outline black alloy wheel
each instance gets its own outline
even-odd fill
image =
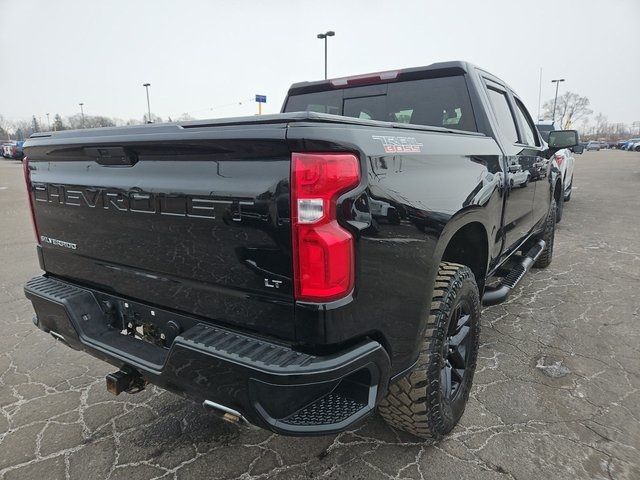
[[[451,402],[456,400],[468,370],[469,362],[470,343],[472,336],[469,334],[471,329],[470,324],[471,320],[470,309],[466,301],[461,301],[452,311],[446,339],[443,343],[443,363],[440,375],[440,385],[442,394],[444,398]]]

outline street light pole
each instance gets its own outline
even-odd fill
[[[335,35],[335,31],[326,31],[328,32],[318,34],[317,37],[319,39],[323,39],[324,41],[324,75],[325,81],[328,77],[327,76],[327,37],[330,37]]]
[[[148,108],[148,119],[147,123],[152,123],[151,116],[150,106],[149,93],[149,86],[152,84],[148,83],[144,83],[143,86],[145,87],[146,91],[147,100]]]
[[[50,119],[50,115],[51,114],[47,113],[46,114],[48,124],[48,128],[49,132],[51,130]]]
[[[565,81],[565,79],[555,79],[550,82],[552,83],[556,83],[556,89],[555,93],[553,110],[552,121],[555,125],[555,117],[557,100],[559,83]]]
[[[82,124],[82,128],[85,128],[85,118],[83,108],[84,103],[79,103],[79,104],[81,111]]]

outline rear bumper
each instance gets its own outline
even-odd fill
[[[209,324],[197,319],[158,309],[49,277],[36,277],[25,285],[25,295],[32,301],[36,314],[34,321],[39,328],[61,339],[71,347],[88,353],[120,368],[127,366],[136,369],[147,381],[206,405],[221,405],[238,412],[252,424],[283,434],[298,435],[320,435],[342,431],[371,413],[387,388],[390,368],[388,355],[379,343],[368,339],[337,354],[320,356],[295,351],[291,347]],[[161,329],[170,322],[181,327],[172,336],[169,331],[165,346],[148,343],[119,332],[131,319],[151,321]]]

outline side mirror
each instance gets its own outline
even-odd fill
[[[550,148],[559,149],[569,148],[574,147],[579,144],[579,139],[577,130],[556,130],[549,133],[549,137],[548,144]]]
[[[584,150],[584,146],[579,144],[572,148],[572,151],[577,154],[582,154]]]

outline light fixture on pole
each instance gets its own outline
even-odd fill
[[[150,83],[144,83],[143,86],[144,86],[146,90],[146,94],[148,107],[148,114],[147,123],[152,123],[150,107],[149,92]]]
[[[328,32],[318,34],[317,37],[319,39],[323,39],[324,41],[324,75],[325,81],[327,78],[327,37],[331,37],[335,35],[335,31],[326,31]]]
[[[556,88],[554,100],[553,112],[552,117],[552,121],[555,126],[555,117],[557,100],[559,83],[565,81],[565,79],[561,78],[563,79],[555,79],[550,82],[552,83],[556,83]]]

